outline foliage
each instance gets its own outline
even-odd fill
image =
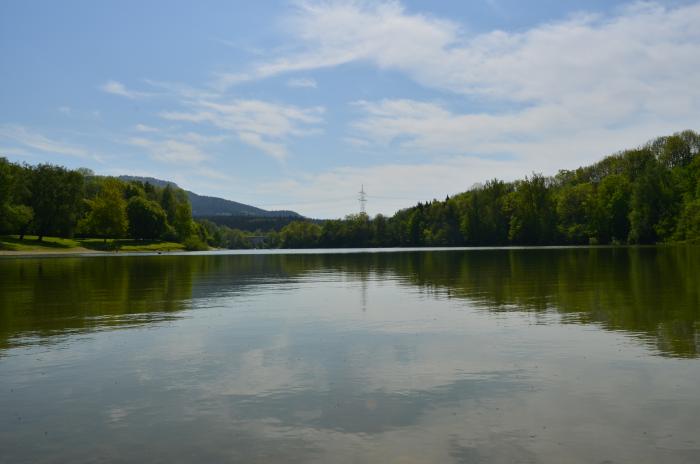
[[[316,224],[304,221],[296,221],[289,224],[282,229],[280,233],[280,242],[282,248],[313,248],[319,246],[319,239],[321,235],[321,227]]]
[[[252,232],[260,231],[267,232],[274,230],[278,232],[286,225],[296,220],[300,220],[300,216],[274,217],[248,216],[238,215],[213,215],[205,216],[198,214],[198,221],[208,221],[216,224],[220,226],[225,226],[232,229],[238,229],[243,231]]]
[[[74,236],[103,238],[103,249],[109,239],[128,237],[140,239],[166,239],[182,242],[197,234],[197,228],[192,218],[192,212],[186,192],[171,185],[159,186],[137,181],[125,181],[118,178],[97,176],[90,169],[81,168],[73,170],[47,164],[35,166],[15,164],[0,157],[0,234],[18,234],[21,241],[27,233],[36,233],[41,241],[45,235],[68,238]]]
[[[72,236],[74,230],[83,208],[83,198],[84,178],[82,174],[76,171],[71,171],[62,167],[43,164],[30,169],[30,206],[34,212],[33,228],[41,240],[45,235]]]
[[[129,231],[131,236],[138,239],[154,239],[160,237],[166,230],[167,226],[166,213],[157,202],[141,197],[132,197],[128,203],[127,210],[129,225]]]
[[[123,183],[116,179],[112,178],[107,178],[100,184],[100,189],[94,199],[86,200],[90,210],[88,214],[82,222],[83,228],[92,234],[106,238],[119,238],[124,236],[128,228],[127,207],[127,203],[124,197],[124,188]]]
[[[197,236],[189,236],[183,243],[185,250],[190,251],[204,251],[209,249],[208,245]]]

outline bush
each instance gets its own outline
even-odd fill
[[[186,239],[183,243],[185,250],[190,251],[205,251],[209,249],[208,245],[197,236],[191,236]]]
[[[165,230],[161,236],[162,240],[172,242],[177,242],[179,241],[179,237],[175,229],[175,228],[168,224],[166,224]]]

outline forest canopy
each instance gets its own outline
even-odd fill
[[[28,234],[37,234],[39,242],[46,236],[68,237],[79,236],[97,237],[107,239],[127,238],[175,241],[185,243],[192,240],[199,241],[198,228],[192,217],[190,204],[185,191],[169,186],[162,188],[151,184],[134,181],[126,182],[114,177],[97,176],[87,169],[69,170],[63,167],[46,164],[34,166],[11,163],[4,158],[0,158],[0,234],[17,234],[22,238]]]

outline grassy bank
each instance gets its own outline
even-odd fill
[[[135,252],[142,251],[146,252],[161,251],[179,251],[184,250],[184,244],[155,240],[109,239],[105,242],[103,239],[93,238],[78,238],[70,239],[54,237],[44,237],[40,243],[37,236],[28,235],[22,240],[16,235],[0,236],[0,251],[23,252],[44,252],[48,253],[102,251],[114,251]]]

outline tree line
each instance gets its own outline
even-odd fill
[[[0,234],[18,234],[22,240],[26,234],[35,234],[41,242],[45,236],[72,237],[77,236],[98,237],[106,239],[124,238],[173,241],[183,243],[190,248],[206,247],[200,233],[200,226],[193,220],[190,203],[185,192],[169,185],[163,188],[136,181],[123,181],[114,177],[97,176],[87,169],[70,170],[63,167],[47,164],[33,166],[13,163],[4,158],[0,158]]]
[[[305,220],[292,221],[279,230],[244,231],[204,219],[195,222],[186,192],[171,186],[159,187],[148,183],[98,176],[85,169],[71,170],[47,164],[35,166],[14,164],[0,157],[0,234],[8,234],[69,237],[75,235],[109,238],[160,239],[185,243],[187,249],[265,247],[270,248],[441,246],[636,244],[700,240],[700,134],[689,130],[656,139],[640,147],[611,155],[592,165],[572,170],[563,170],[551,177],[535,174],[510,183],[495,179],[443,200],[423,203],[399,211],[392,216],[357,214],[342,219],[321,221]]]
[[[689,130],[656,139],[638,148],[624,151],[607,157],[595,164],[574,170],[563,170],[551,177],[535,174],[511,183],[495,179],[442,201],[435,200],[404,209],[387,218],[381,214],[371,218],[364,214],[351,215],[343,219],[326,221],[321,225],[307,221],[293,221],[272,237],[270,245],[286,248],[339,247],[452,246],[529,245],[638,244],[700,240],[700,134]]]

